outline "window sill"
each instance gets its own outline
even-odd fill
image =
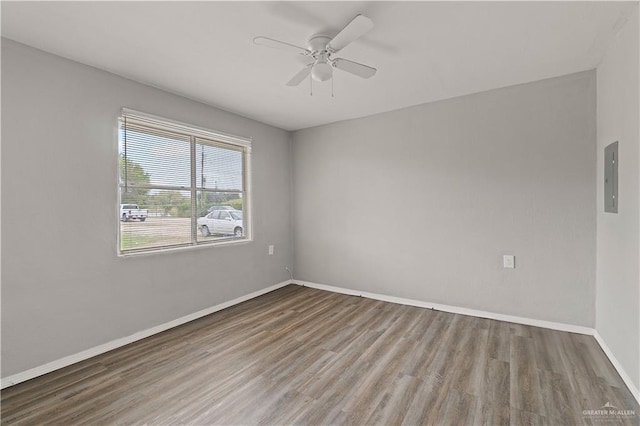
[[[131,251],[123,253],[119,252],[117,253],[117,257],[123,259],[164,254],[194,250],[209,249],[219,247],[225,247],[239,245],[244,245],[253,242],[253,238],[244,238],[237,240],[232,240],[208,243],[204,243],[193,245],[175,247],[171,247],[159,249],[150,249],[146,250],[142,249],[139,251]]]

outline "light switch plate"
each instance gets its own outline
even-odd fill
[[[269,245],[268,248],[268,253],[269,255],[273,255],[274,253],[274,245]]]
[[[515,267],[515,256],[513,255],[504,255],[503,258],[503,267],[509,269],[514,269]]]

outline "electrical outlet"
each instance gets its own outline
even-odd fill
[[[503,268],[514,269],[515,267],[515,256],[513,255],[504,255],[503,258]]]
[[[274,253],[274,245],[269,245],[268,248],[268,253],[269,255],[273,255]]]

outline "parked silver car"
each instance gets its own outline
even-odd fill
[[[243,237],[243,218],[242,211],[236,210],[214,210],[205,216],[198,218],[197,225],[203,237],[206,237],[212,234],[232,235],[236,237]]]

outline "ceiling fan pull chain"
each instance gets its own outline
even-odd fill
[[[310,96],[313,96],[313,79],[310,75]]]
[[[331,93],[332,99],[334,96],[334,79],[332,76],[331,81],[331,86],[332,84],[331,91],[332,89]]]

